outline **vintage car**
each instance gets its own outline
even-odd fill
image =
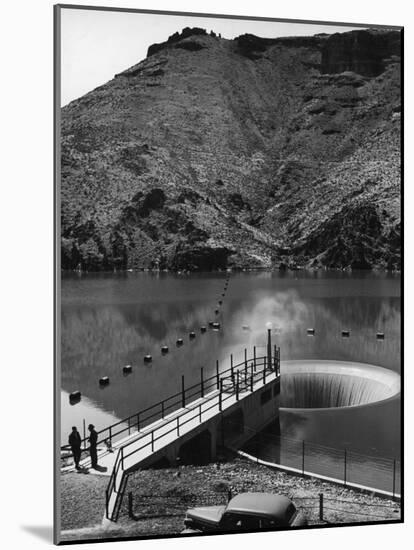
[[[181,533],[212,532],[247,531],[254,531],[262,529],[277,529],[283,527],[293,527],[307,525],[307,520],[296,508],[292,501],[284,496],[266,493],[242,493],[231,499],[227,505],[191,508],[187,511],[184,523],[186,529]]]

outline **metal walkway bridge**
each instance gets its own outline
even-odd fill
[[[279,387],[280,379],[280,349],[275,346],[264,356],[257,356],[254,346],[252,358],[248,358],[246,349],[243,361],[234,365],[231,355],[231,367],[219,373],[218,361],[216,365],[216,375],[204,379],[202,369],[200,382],[186,389],[182,377],[182,391],[160,402],[98,432],[98,454],[99,470],[94,473],[110,476],[106,492],[106,506],[105,517],[112,521],[117,521],[128,474],[138,468],[148,465],[169,448],[171,449],[184,439],[190,438],[202,428],[221,419],[225,411],[230,411],[256,392],[266,387]],[[91,458],[87,457],[80,462],[81,467],[89,467]],[[62,466],[62,472],[73,471],[74,466]],[[66,445],[61,450],[68,450]]]

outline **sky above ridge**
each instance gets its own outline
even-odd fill
[[[166,41],[169,36],[185,27],[201,27],[221,34],[223,38],[232,39],[244,33],[249,33],[264,37],[297,36],[350,31],[354,27],[310,24],[229,19],[214,17],[178,16],[168,15],[74,9],[62,8],[61,15],[61,102],[62,106],[110,80],[118,73],[146,58],[147,49],[151,44]]]

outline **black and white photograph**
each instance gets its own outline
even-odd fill
[[[54,6],[55,172],[55,511],[54,542],[58,544],[181,537],[188,538],[228,534],[250,533],[402,523],[404,501],[402,319],[402,210],[403,26],[271,18],[194,13],[125,9],[62,4]]]

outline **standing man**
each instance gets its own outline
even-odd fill
[[[94,428],[94,425],[90,424],[88,427],[88,429],[90,433],[89,441],[90,445],[90,449],[91,463],[92,468],[96,469],[98,465],[97,460],[97,443],[98,435]]]
[[[74,425],[68,439],[70,445],[74,460],[76,469],[78,470],[80,469],[79,464],[81,456],[81,437],[77,429]]]

